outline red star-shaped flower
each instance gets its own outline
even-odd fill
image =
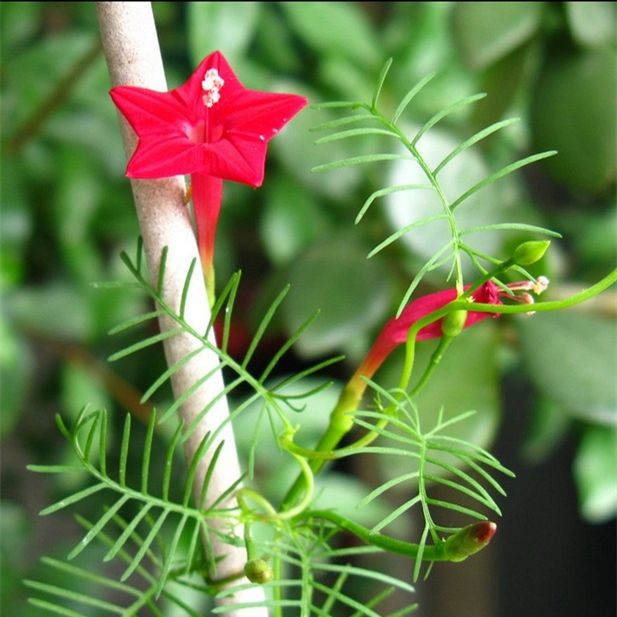
[[[297,95],[262,92],[248,89],[243,86],[222,54],[217,51],[206,57],[183,86],[166,93],[133,86],[117,86],[110,91],[112,99],[138,136],[138,145],[128,164],[126,175],[132,178],[159,178],[177,175],[190,175],[200,251],[207,271],[212,265],[214,238],[222,194],[222,180],[229,180],[257,187],[263,183],[267,144],[289,120],[307,104],[307,99]]]

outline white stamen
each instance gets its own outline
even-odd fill
[[[532,288],[535,294],[539,295],[546,290],[550,282],[548,278],[544,276],[538,276],[536,281]]]
[[[206,107],[210,108],[220,100],[220,90],[223,86],[225,82],[219,74],[217,69],[213,68],[206,71],[204,78],[201,85],[205,93],[202,98],[203,102]]]

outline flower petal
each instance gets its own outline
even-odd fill
[[[386,340],[390,341],[393,347],[403,343],[407,340],[408,331],[418,320],[441,308],[456,299],[457,295],[456,289],[448,289],[423,296],[414,300],[407,305],[398,318],[391,319],[385,326],[382,331],[382,335]],[[425,340],[431,338],[436,338],[441,336],[441,322],[435,322],[421,329],[417,336],[417,340]]]
[[[133,86],[117,86],[110,91],[113,100],[138,136],[138,146],[127,167],[127,176],[137,178],[150,178],[197,173],[243,183],[256,187],[263,183],[267,142],[308,102],[303,96],[262,92],[245,89],[222,54],[215,52],[205,58],[187,81],[181,86],[169,92],[158,92]],[[216,69],[224,82],[220,93],[221,99],[210,108],[204,104],[202,82],[209,69]]]
[[[140,140],[140,141],[127,166],[126,175],[131,178],[153,179],[188,174],[203,167],[203,145],[191,143],[185,136],[154,140]]]
[[[222,100],[225,104],[221,107],[220,114],[225,114],[224,124],[236,130],[251,134],[258,138],[268,141],[274,137],[282,127],[306,105],[307,101],[304,97],[289,94],[267,93],[257,91],[247,90],[243,95],[227,103]]]
[[[167,92],[158,92],[143,88],[128,86],[118,86],[110,90],[111,97],[118,108],[125,117],[138,136],[143,137],[151,135],[155,136],[161,133],[184,133],[189,124],[189,114],[187,109],[178,98]]]
[[[208,146],[210,156],[207,165],[207,173],[224,179],[242,183],[255,187],[261,186],[264,176],[266,152],[267,148],[266,142],[245,134],[235,133],[228,134],[227,138]]]

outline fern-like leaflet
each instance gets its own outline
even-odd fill
[[[205,596],[214,594],[215,590],[188,578],[181,569],[172,571],[163,585],[157,574],[161,567],[161,560],[152,550],[146,549],[149,562],[148,567],[142,563],[136,566],[129,583],[104,574],[95,574],[88,568],[64,561],[47,557],[42,558],[42,564],[71,579],[71,587],[26,580],[25,584],[39,595],[28,599],[31,604],[47,612],[68,617],[91,617],[95,609],[97,615],[121,615],[125,617],[135,617],[145,608],[153,617],[163,617],[173,610],[178,616],[198,617],[201,613],[186,601],[187,592],[192,593],[197,589]],[[136,554],[144,550],[145,542],[131,523],[116,513],[109,525],[115,532],[127,537],[115,554],[116,559],[130,567],[134,564]],[[112,552],[118,544],[117,538],[104,530],[99,530],[96,535],[96,543]],[[94,524],[78,515],[77,520],[85,530],[92,530]]]
[[[216,393],[189,426],[185,427],[182,439],[187,438],[220,397],[229,396],[247,386],[253,393],[229,415],[228,423],[257,401],[261,401],[269,415],[274,432],[291,427],[285,410],[296,412],[298,408],[298,400],[311,395],[313,391],[291,397],[284,395],[284,388],[341,360],[341,356],[329,358],[305,369],[293,376],[281,379],[272,384],[268,380],[282,358],[316,318],[316,314],[309,317],[282,345],[259,376],[254,376],[249,369],[249,364],[278,309],[289,291],[289,287],[284,288],[272,302],[259,323],[242,360],[235,359],[227,352],[235,301],[240,281],[240,273],[233,275],[218,297],[206,332],[197,332],[184,318],[184,301],[176,311],[166,303],[160,292],[165,274],[165,253],[161,257],[158,285],[153,286],[149,283],[147,274],[143,270],[143,262],[140,245],[134,263],[126,253],[120,255],[142,290],[154,301],[156,309],[125,321],[114,328],[110,333],[115,334],[128,331],[164,316],[173,320],[177,327],[145,338],[122,349],[110,356],[110,361],[116,361],[159,343],[181,331],[188,333],[199,342],[199,347],[167,369],[155,380],[142,397],[142,402],[147,401],[188,362],[205,350],[217,355],[221,365],[215,369],[226,368],[234,375],[221,392]],[[211,377],[211,373],[206,373],[172,403],[161,415],[160,422],[164,422],[176,414],[181,405]],[[223,327],[220,347],[215,343],[211,335],[215,320],[223,315]],[[183,283],[182,299],[187,297],[193,270],[192,265]],[[223,425],[213,431],[212,439],[216,438]],[[328,387],[327,381],[321,387]]]
[[[352,564],[364,556],[369,556],[373,559],[387,559],[387,553],[376,547],[367,546],[348,548],[337,547],[335,543],[339,527],[328,520],[306,518],[299,525],[280,527],[275,539],[262,543],[259,547],[261,554],[274,564],[279,576],[263,586],[269,591],[270,598],[258,606],[268,607],[276,617],[280,617],[285,609],[291,609],[293,614],[302,617],[332,617],[335,609],[357,617],[380,617],[379,605],[397,589],[406,596],[414,592],[414,588],[407,582],[386,574],[379,568],[366,568]],[[415,610],[416,604],[408,603],[405,609],[387,615],[391,617],[407,615]],[[221,592],[220,597],[231,596],[238,587]],[[235,605],[231,608],[247,608],[254,605]],[[214,609],[215,614],[224,613],[224,608]],[[362,593],[358,596],[358,589],[363,589]]]
[[[501,511],[488,490],[493,490],[505,497],[505,492],[493,475],[495,471],[513,478],[514,474],[483,448],[447,434],[446,429],[463,421],[476,412],[468,411],[445,420],[441,409],[429,431],[422,428],[417,407],[408,395],[399,391],[387,391],[371,382],[378,395],[378,410],[358,412],[354,421],[361,427],[379,434],[383,445],[360,448],[356,452],[380,457],[383,461],[394,457],[388,468],[404,470],[369,493],[358,506],[364,506],[391,490],[407,486],[406,493],[412,495],[370,530],[375,534],[390,525],[398,518],[414,508],[420,511],[423,521],[423,528],[419,544],[419,553],[414,566],[413,579],[417,580],[428,541],[439,544],[443,535],[461,531],[461,519],[486,520],[486,516],[478,507],[501,516]],[[451,498],[432,496],[432,486],[448,490]],[[438,517],[448,517],[449,524],[437,521]],[[467,506],[458,502],[462,495],[468,502]],[[386,401],[388,407],[383,407],[380,401]],[[452,521],[453,516],[458,519],[455,526]]]
[[[127,415],[123,433],[119,468],[114,477],[108,471],[106,461],[106,412],[83,409],[70,431],[59,417],[58,425],[65,438],[70,441],[79,466],[48,466],[32,465],[28,469],[42,473],[65,473],[79,469],[88,471],[94,483],[66,497],[44,509],[40,515],[48,515],[81,502],[94,495],[106,493],[107,505],[99,519],[89,525],[88,531],[66,558],[70,561],[76,557],[123,513],[131,512],[131,518],[104,556],[104,561],[110,561],[118,556],[140,528],[145,528],[146,535],[121,575],[121,582],[127,580],[148,559],[157,570],[155,596],[160,594],[172,572],[181,563],[187,572],[192,571],[194,562],[205,559],[201,556],[200,543],[211,531],[207,521],[212,517],[229,517],[229,512],[217,508],[217,504],[224,500],[224,494],[209,509],[197,509],[191,505],[192,490],[197,462],[211,443],[210,435],[206,435],[188,468],[179,498],[172,498],[170,491],[171,478],[181,434],[181,425],[177,427],[165,454],[162,484],[159,491],[153,491],[150,478],[150,467],[156,416],[152,416],[145,438],[139,486],[129,486],[127,482],[127,454],[131,437],[131,420]],[[98,463],[91,463],[91,452],[98,432]],[[205,495],[211,475],[207,473],[202,490]],[[160,555],[156,559],[152,557],[155,544],[159,546]],[[161,544],[164,530],[170,537],[169,542]],[[180,550],[181,539],[188,543],[186,552]],[[208,559],[216,559],[211,554]],[[234,484],[228,490],[234,490]]]
[[[314,131],[337,129],[350,125],[364,124],[358,128],[338,130],[317,140],[317,144],[358,137],[377,136],[395,139],[404,153],[382,152],[339,160],[314,167],[312,171],[317,172],[381,161],[412,160],[421,168],[427,184],[399,184],[377,189],[365,201],[355,219],[356,224],[360,222],[377,199],[399,192],[422,190],[432,191],[436,195],[441,208],[441,213],[415,220],[392,233],[369,253],[370,258],[408,233],[438,221],[447,221],[450,232],[450,239],[433,253],[415,275],[404,294],[399,306],[399,315],[426,274],[448,264],[459,289],[463,288],[462,255],[466,255],[482,274],[487,273],[480,260],[491,260],[462,239],[466,235],[490,231],[519,230],[556,237],[561,237],[558,233],[538,226],[519,223],[496,223],[464,229],[459,226],[455,216],[456,209],[483,188],[523,167],[553,155],[556,151],[547,151],[523,158],[505,166],[479,181],[451,200],[440,182],[439,175],[456,157],[492,134],[511,125],[515,120],[499,121],[479,131],[457,146],[436,165],[432,166],[422,152],[420,145],[421,138],[440,122],[455,112],[484,98],[485,94],[477,94],[465,97],[434,114],[411,136],[407,135],[399,122],[401,116],[413,100],[433,78],[434,74],[428,75],[410,89],[389,118],[378,107],[379,97],[392,62],[391,58],[383,67],[370,104],[359,101],[345,101],[320,104],[317,108],[351,109],[353,113],[314,127]]]

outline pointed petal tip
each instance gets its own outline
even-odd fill
[[[497,531],[497,526],[494,522],[490,521],[484,521],[477,524],[474,530],[474,535],[477,542],[484,545],[488,544]]]

